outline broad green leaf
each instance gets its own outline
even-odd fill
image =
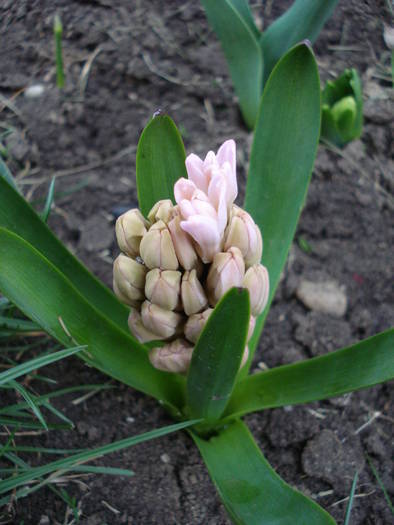
[[[320,130],[320,88],[317,66],[311,49],[304,43],[292,49],[276,66],[265,88],[256,125],[245,198],[245,207],[257,223],[262,233],[264,246],[262,263],[268,268],[270,283],[270,303],[275,292],[295,231],[298,219],[303,206],[316,153]],[[269,305],[258,319],[253,337],[249,343],[250,363],[260,335]]]
[[[261,42],[265,67],[264,74],[264,85],[275,65],[279,60],[291,47],[304,40],[307,39],[312,43],[316,40],[321,30],[325,23],[331,15],[339,0],[296,0],[288,10],[279,18],[273,22],[263,34]]]
[[[143,346],[124,332],[87,302],[71,282],[34,248],[17,235],[0,228],[0,291],[19,307],[24,313],[65,346],[87,345],[83,358],[102,371],[135,388],[175,406],[183,401],[178,376],[158,371],[149,362],[147,351]]]
[[[291,487],[278,476],[261,453],[246,425],[240,421],[235,421],[224,428],[216,435],[208,439],[203,439],[193,432],[191,434],[206,464],[211,477],[230,516],[236,525],[335,525],[333,518],[315,503]]]
[[[239,15],[252,32],[258,40],[261,36],[261,32],[256,26],[249,4],[247,0],[228,0],[229,4],[237,11]]]
[[[107,454],[127,448],[149,440],[157,438],[168,434],[191,426],[199,421],[187,421],[168,426],[141,434],[133,437],[127,438],[90,450],[85,450],[69,456],[69,457],[57,460],[45,465],[37,467],[33,467],[17,475],[6,479],[0,480],[0,494],[2,494],[47,474],[58,471],[64,472],[69,471],[83,463],[99,458]]]
[[[265,409],[310,402],[338,396],[348,392],[369,387],[394,378],[394,328],[353,345],[322,356],[299,362],[295,364],[282,366],[252,375],[237,383],[225,414],[229,416],[238,416],[251,412]]]
[[[164,199],[171,199],[174,203],[174,195],[173,190],[175,182],[182,177],[187,178],[185,163],[185,151],[182,139],[172,119],[166,115],[159,114],[154,116],[142,132],[137,148],[136,173],[139,205],[142,213],[146,216],[157,201]]]
[[[128,309],[120,303],[113,293],[98,280],[77,260],[53,234],[47,226],[18,192],[6,182],[7,181],[0,176],[0,227],[4,227],[23,238],[35,248],[67,277],[85,298],[111,320],[127,333],[129,332],[127,325]]]
[[[0,155],[0,178],[2,178],[6,180],[16,191],[18,191],[16,183],[6,164],[2,159]]]
[[[238,373],[246,343],[250,315],[249,296],[247,289],[237,288],[232,288],[220,301],[210,316],[198,340],[193,353],[187,380],[187,398],[191,416],[212,420],[218,419],[222,414],[229,399]]]
[[[250,17],[245,16],[246,10],[243,2],[239,0],[201,0],[209,21],[220,41],[227,60],[235,91],[238,97],[242,115],[248,127],[253,128],[256,120],[262,88],[263,62],[261,49],[250,23]]]

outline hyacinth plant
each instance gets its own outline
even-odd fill
[[[258,117],[261,96],[266,82],[279,59],[295,44],[305,39],[313,43],[317,38],[322,28],[334,10],[338,0],[295,0],[288,10],[271,24],[266,30],[260,31],[256,24],[247,0],[201,0],[209,22],[214,30],[221,43],[228,65],[235,91],[238,97],[241,113],[246,124],[250,129],[254,128]]]
[[[342,148],[349,142],[361,136],[363,121],[363,101],[362,96],[361,81],[357,72],[355,69],[346,69],[342,74],[333,80],[328,80],[322,92],[322,108],[321,139]]]
[[[139,210],[132,210],[119,218],[116,229],[121,253],[114,263],[114,287],[116,295],[96,280],[62,245],[5,176],[0,178],[0,291],[66,347],[87,346],[77,356],[116,379],[157,399],[178,423],[173,429],[186,428],[199,450],[228,513],[236,524],[334,524],[332,517],[317,504],[285,483],[267,462],[241,417],[248,413],[333,397],[391,379],[394,375],[393,329],[323,356],[248,375],[268,310],[282,273],[306,194],[320,133],[320,85],[315,59],[309,46],[301,43],[290,50],[276,65],[266,85],[255,130],[243,209],[233,204],[237,192],[235,146],[231,139],[203,160],[193,155],[186,157],[182,140],[172,120],[164,114],[156,114],[142,133],[137,149],[137,178]]]

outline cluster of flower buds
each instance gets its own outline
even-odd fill
[[[138,209],[130,210],[118,218],[116,225],[116,234],[121,253],[114,262],[113,288],[120,300],[130,306],[129,325],[132,334],[141,342],[164,340],[165,344],[152,349],[149,354],[151,362],[156,368],[167,371],[181,373],[187,372],[195,344],[211,312],[223,295],[232,287],[244,287],[249,289],[251,312],[248,340],[252,337],[256,317],[262,312],[268,302],[269,282],[267,270],[260,262],[262,254],[262,239],[260,231],[249,214],[234,204],[237,194],[235,141],[229,139],[219,149],[216,155],[211,150],[203,161],[193,153],[186,160],[188,179],[180,178],[174,186],[175,206],[169,199],[156,202],[146,220]],[[247,361],[248,350],[246,346],[242,365]]]

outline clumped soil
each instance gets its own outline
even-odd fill
[[[111,286],[112,261],[117,252],[113,230],[114,217],[120,206],[136,207],[135,154],[139,134],[154,111],[161,108],[174,118],[182,133],[187,151],[203,154],[229,137],[237,140],[240,199],[242,203],[252,135],[243,126],[220,46],[208,25],[199,2],[186,1],[66,0],[2,0],[0,7],[2,50],[0,57],[0,93],[12,101],[16,111],[0,102],[0,123],[12,131],[5,140],[11,167],[27,197],[40,205],[51,177],[56,175],[57,198],[49,223],[56,233],[99,278]],[[365,122],[362,138],[339,153],[320,147],[307,201],[284,274],[272,307],[254,364],[255,369],[289,363],[324,353],[392,326],[391,280],[393,229],[392,215],[393,163],[392,157],[393,97],[388,78],[389,53],[383,42],[383,23],[390,23],[389,4],[382,0],[341,1],[314,47],[323,80],[350,67],[357,67],[364,84]],[[316,500],[342,524],[353,476],[360,471],[351,521],[352,525],[392,524],[392,513],[365,457],[368,453],[389,495],[394,493],[390,462],[392,421],[389,384],[333,400],[297,407],[272,410],[246,418],[268,460],[285,480]],[[130,468],[137,474],[132,478],[98,476],[69,480],[65,488],[79,503],[82,524],[187,524],[222,525],[230,523],[196,448],[185,433],[176,433],[103,459],[100,464]],[[54,404],[75,422],[75,430],[18,439],[18,443],[54,447],[93,447],[171,423],[169,417],[153,400],[114,382],[114,389],[102,391],[77,406],[70,403],[73,396],[57,399]],[[68,523],[73,519],[63,502],[46,488],[13,505],[10,522],[30,524]],[[341,317],[307,308],[297,297],[300,283],[306,280],[316,283],[335,281],[337,296],[346,296],[347,310]],[[106,382],[108,378],[73,358],[52,366],[47,373],[58,382],[57,387]],[[56,89],[52,32],[53,18],[56,11],[62,18],[66,87],[62,92]],[[271,2],[253,1],[253,9],[260,23],[269,24],[290,2]],[[39,98],[26,98],[24,89],[38,83],[45,87]],[[37,382],[37,392],[45,389]]]

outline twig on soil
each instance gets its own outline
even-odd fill
[[[80,94],[83,99],[85,92],[87,85],[92,64],[95,59],[102,50],[100,46],[98,46],[91,54],[88,58],[81,71],[79,82]]]
[[[112,506],[107,502],[105,500],[101,500],[101,503],[106,507],[112,512],[117,515],[120,514],[120,511]]]
[[[358,498],[362,498],[367,497],[375,493],[376,491],[377,490],[372,490],[371,492],[365,493],[356,494],[354,495],[354,499]],[[349,500],[350,496],[347,496],[347,497],[337,501],[330,505],[330,507],[334,507]]]
[[[0,101],[2,105],[1,107],[0,105],[0,112],[6,107],[12,111],[22,122],[24,122],[24,118],[20,110],[14,105],[13,101],[22,91],[23,90],[19,90],[18,92],[11,97],[11,99],[8,99],[1,94],[0,95]]]
[[[379,411],[375,411],[367,422],[360,426],[354,433],[355,435],[358,434],[370,425],[378,418],[381,416],[381,412]]]
[[[84,395],[72,401],[72,405],[76,406],[92,397],[102,390],[102,389],[107,387],[108,385],[112,384],[112,380],[105,383],[101,386],[99,387],[95,390],[91,391]]]
[[[191,82],[186,82],[179,80],[179,79],[165,73],[160,72],[157,68],[153,63],[148,53],[143,52],[142,55],[144,61],[149,70],[161,78],[171,83],[178,85],[187,86],[191,85]]]

